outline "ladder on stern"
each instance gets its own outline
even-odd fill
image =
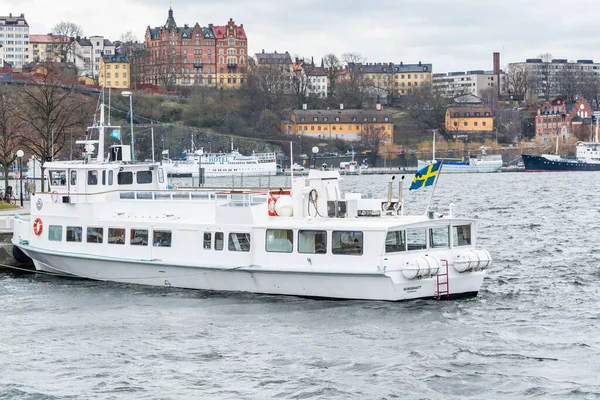
[[[437,294],[436,296],[437,300],[441,300],[441,297],[445,295],[447,300],[450,300],[449,283],[448,276],[449,264],[447,260],[443,259],[439,260],[445,264],[445,273],[440,273],[436,275]]]

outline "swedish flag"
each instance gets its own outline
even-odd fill
[[[436,162],[425,167],[417,171],[410,187],[409,190],[414,190],[432,185],[434,184],[435,180],[439,173],[441,164],[440,162]]]

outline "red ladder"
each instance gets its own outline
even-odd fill
[[[436,275],[437,293],[437,300],[440,300],[443,295],[447,296],[447,300],[451,299],[450,298],[449,285],[448,272],[449,268],[449,264],[447,260],[443,259],[439,261],[446,263],[445,264],[445,269],[446,267],[445,273],[440,273]]]

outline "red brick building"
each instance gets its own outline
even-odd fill
[[[182,27],[177,25],[173,16],[173,10],[169,9],[167,21],[164,26],[153,28],[147,27],[145,38],[146,53],[143,61],[144,67],[143,82],[168,88],[177,85],[189,86],[193,85],[226,88],[232,88],[239,87],[244,81],[245,67],[247,59],[247,39],[243,25],[237,26],[231,18],[226,26],[214,26],[210,24],[206,27],[201,27],[197,22],[192,28],[186,24]]]
[[[564,141],[582,129],[582,125],[587,121],[590,122],[593,115],[593,111],[591,107],[583,97],[580,97],[578,101],[574,104],[568,105],[560,96],[548,102],[544,103],[538,111],[536,118],[536,137],[540,138],[545,141],[559,137]]]

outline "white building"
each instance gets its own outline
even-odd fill
[[[80,76],[88,76],[96,79],[98,76],[100,65],[100,60],[103,55],[115,55],[115,45],[110,40],[106,39],[102,36],[91,36],[90,38],[84,37],[85,38],[77,37],[76,40],[76,47],[75,51],[76,55],[72,61],[75,63]]]
[[[12,64],[13,68],[17,70],[22,69],[23,65],[29,63],[29,26],[23,14],[16,16],[9,14],[9,16],[0,16],[0,44],[4,49],[4,60]]]
[[[315,95],[321,98],[327,98],[328,94],[328,80],[326,72],[324,68],[305,65],[304,67],[304,71],[306,75],[307,83],[307,95]]]
[[[433,74],[433,87],[437,89],[444,97],[452,98],[464,95],[469,95],[480,96],[481,91],[488,88],[498,88],[499,82],[504,82],[504,73],[495,74],[491,71],[476,70],[475,71],[440,73]]]

